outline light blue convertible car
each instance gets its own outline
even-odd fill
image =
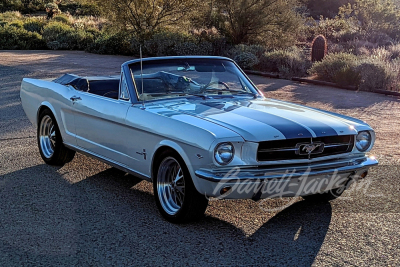
[[[266,98],[231,59],[220,57],[188,57],[147,58],[123,63],[119,77],[83,77],[67,74],[53,81],[23,79],[21,90],[22,105],[29,119],[37,128],[37,138],[40,154],[47,164],[62,165],[72,160],[76,151],[83,153],[153,183],[156,203],[162,215],[171,222],[178,223],[199,218],[204,214],[209,198],[248,199],[258,200],[268,198],[302,196],[307,199],[318,200],[329,200],[337,197],[353,182],[366,176],[368,169],[378,163],[376,159],[367,153],[372,149],[376,134],[366,122],[345,116],[290,103]]]

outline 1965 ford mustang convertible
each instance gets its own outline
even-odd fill
[[[96,158],[124,171],[152,182],[157,206],[162,216],[171,222],[177,223],[199,218],[204,214],[209,198],[246,199],[258,200],[268,198],[301,196],[310,200],[330,200],[336,198],[353,182],[366,176],[368,169],[378,163],[376,159],[367,153],[372,149],[376,134],[366,122],[345,116],[286,102],[266,98],[234,62],[226,57],[177,57],[149,58],[123,63],[119,77],[83,77],[67,74],[53,81],[23,79],[20,95],[23,107],[30,121],[37,126],[37,138],[40,155],[47,164],[62,165],[72,160],[76,151]]]

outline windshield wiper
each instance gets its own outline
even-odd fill
[[[241,90],[231,89],[220,89],[212,88],[208,88],[204,90],[206,91],[221,92],[229,92],[233,94],[231,95],[248,95],[253,96],[254,99],[258,98],[258,94]]]
[[[209,99],[209,97],[203,94],[198,94],[186,93],[186,95],[200,97],[204,99],[202,100],[206,100],[208,97]]]

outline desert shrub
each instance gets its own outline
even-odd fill
[[[188,55],[213,55],[215,51],[214,50],[214,45],[213,40],[209,41],[208,42],[208,38],[203,38],[195,35],[191,35],[183,33],[178,32],[166,31],[162,31],[155,34],[150,38],[144,42],[143,50],[146,55],[153,56],[165,56]]]
[[[390,51],[382,47],[381,48],[373,49],[371,55],[371,57],[380,61],[385,62],[390,61],[392,55]]]
[[[24,23],[20,20],[15,20],[8,24],[10,26],[22,29],[24,25]]]
[[[29,32],[24,29],[10,26],[0,27],[0,49],[28,49],[32,50],[37,49],[43,49],[46,47],[45,43],[42,38],[38,33]]]
[[[360,74],[360,79],[359,88],[362,90],[370,91],[374,89],[378,89],[385,90],[389,88],[391,84],[395,77],[396,72],[395,74],[391,69],[388,63],[376,58],[371,58],[363,60],[356,68],[356,71]]]
[[[60,14],[56,16],[53,19],[53,21],[59,22],[65,24],[71,25],[73,24],[72,21],[73,19],[70,17],[64,14]]]
[[[174,50],[176,55],[211,55],[212,53],[212,48],[213,50],[212,44],[206,41],[202,41],[198,43],[196,41],[196,43],[192,41],[186,41],[188,42],[177,43],[179,44],[175,45]]]
[[[344,46],[340,44],[329,44],[328,47],[328,54],[331,53],[335,53],[344,52]]]
[[[264,46],[258,45],[254,45],[238,44],[240,45],[236,45],[232,48],[226,53],[228,57],[234,58],[238,55],[245,53],[250,53],[254,55],[258,58],[259,58],[266,52],[266,48]]]
[[[389,51],[391,55],[390,54],[390,59],[393,60],[400,59],[400,44],[398,44],[396,45],[391,46],[388,48],[388,52]]]
[[[66,47],[67,49],[68,37],[74,30],[73,28],[68,25],[58,22],[53,22],[46,25],[43,30],[43,38],[44,38],[46,42],[50,43],[51,42],[58,42],[62,44],[66,43],[65,44],[65,49]]]
[[[68,13],[72,15],[77,15],[76,12],[77,9],[81,7],[81,5],[75,1],[73,2],[68,1],[68,2],[61,1],[58,6],[61,12],[66,13]]]
[[[84,16],[93,16],[97,17],[100,16],[101,11],[99,7],[97,5],[93,4],[83,4],[77,9],[76,10],[75,15]]]
[[[228,43],[226,37],[225,37],[221,35],[218,34],[210,36],[206,40],[211,43],[212,47],[212,51],[211,55],[218,56],[222,55],[224,52],[224,51],[228,50]]]
[[[86,16],[82,17],[75,17],[74,20],[73,27],[79,29],[87,29],[94,28],[98,30],[102,30],[108,26],[110,26],[110,22],[103,18],[90,16]],[[110,31],[112,32],[113,30],[111,26],[110,28],[112,29]]]
[[[77,30],[65,24],[58,22],[53,22],[46,25],[43,30],[43,37],[48,45],[50,49],[56,49],[83,50],[85,49],[94,42],[94,35],[89,32],[82,30]]]
[[[95,42],[88,47],[88,51],[91,52],[101,54],[116,54],[131,55],[136,52],[132,49],[131,42],[133,37],[132,34],[124,32],[119,32],[115,33],[102,33],[95,41]]]
[[[323,61],[314,63],[309,73],[317,75],[318,79],[330,82],[334,82],[343,85],[358,85],[360,81],[360,75],[356,69],[357,65],[357,58],[354,54],[344,53],[338,53],[334,54],[329,54],[325,57]]]
[[[332,34],[332,40],[336,40],[334,41],[338,43],[343,43],[361,39],[365,38],[358,32],[359,31],[348,29],[344,30],[341,30]]]
[[[243,69],[250,69],[254,66],[258,64],[259,62],[258,58],[253,54],[249,52],[243,52],[239,53],[233,58],[236,63]]]
[[[100,15],[100,11],[99,7],[95,4],[86,4],[75,2],[69,2],[65,3],[60,3],[59,5],[59,9],[63,12],[67,12],[75,16],[98,16]]]
[[[243,0],[229,1],[223,0],[214,1],[216,9],[216,20],[215,27],[229,39],[233,44],[250,43],[258,44],[261,43],[269,47],[287,47],[288,42],[293,44],[300,29],[303,22],[301,16],[297,13],[295,9],[297,1],[289,0],[285,1],[263,0],[252,0],[254,1]]]
[[[21,19],[22,17],[21,13],[17,11],[6,11],[8,12],[0,13],[0,21],[5,21],[10,22],[16,19]]]
[[[23,25],[24,29],[30,32],[35,32],[41,34],[43,31],[43,29],[46,24],[46,22],[42,20],[34,19],[30,19],[26,21],[25,21]]]
[[[306,58],[304,54],[300,48],[294,47],[293,48],[284,50],[277,50],[270,52],[264,53],[260,59],[260,63],[258,64],[257,69],[268,72],[276,72],[280,73],[283,77],[303,76],[306,74],[307,70],[310,66],[310,60]]]
[[[165,31],[162,31],[155,34],[149,39],[144,42],[144,51],[147,55],[152,56],[172,56],[177,55],[175,47],[180,45],[190,40],[190,36],[182,33]]]

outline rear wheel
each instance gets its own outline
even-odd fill
[[[154,193],[157,206],[162,216],[169,221],[173,223],[181,223],[196,220],[203,216],[208,204],[208,200],[204,196],[197,192],[186,166],[183,161],[177,153],[171,150],[169,150],[162,153],[157,164],[156,172],[154,172],[153,183]]]
[[[37,130],[37,138],[40,154],[42,158],[47,164],[52,165],[56,165],[61,166],[71,161],[74,157],[75,151],[69,149],[64,146],[62,140],[61,134],[54,116],[50,110],[46,109],[39,114],[39,122]]]

